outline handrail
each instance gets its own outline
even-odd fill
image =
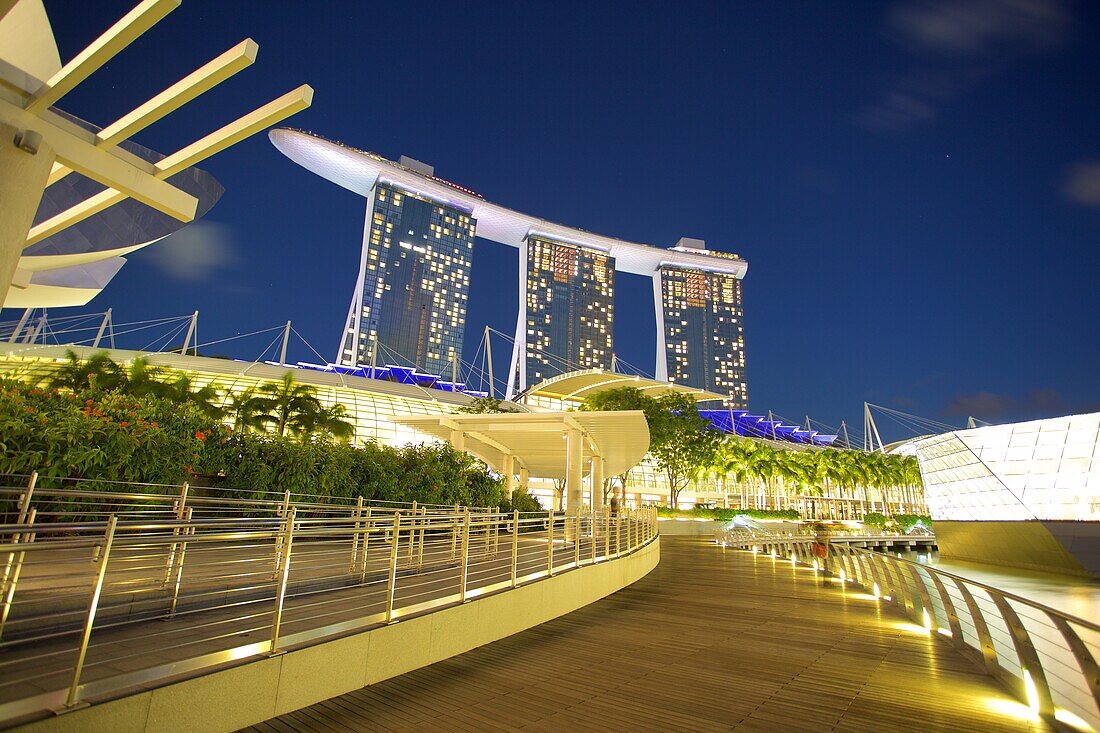
[[[503,512],[450,506],[436,509],[415,505],[393,511],[376,511],[361,501],[339,515],[303,516],[295,501],[270,502],[274,515],[197,517],[185,485],[175,497],[171,512],[114,513],[93,521],[43,522],[33,505],[52,498],[47,491],[36,492],[32,478],[19,497],[17,522],[0,525],[0,725],[50,710],[62,712],[131,688],[329,638],[522,586],[575,568],[610,561],[637,551],[658,537],[655,510],[591,511],[581,514]],[[72,680],[65,689],[56,687],[59,676]]]
[[[831,541],[826,537],[778,537],[748,536],[736,530],[719,533],[716,541],[723,546],[786,559],[812,567],[814,571],[835,579],[844,587],[849,584],[865,588],[874,598],[887,601],[918,625],[951,640],[952,644],[1001,681],[1036,714],[1084,730],[1100,730],[1100,625],[988,584],[918,562]]]

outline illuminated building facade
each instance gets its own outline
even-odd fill
[[[599,250],[531,234],[527,238],[524,294],[525,316],[517,339],[524,342],[525,357],[523,383],[532,383],[575,369],[611,368],[613,323],[614,258]]]
[[[1100,412],[955,431],[919,440],[914,443],[941,557],[1100,577]]]
[[[741,280],[732,273],[663,263],[654,277],[655,310],[658,315],[658,345],[657,378],[722,394],[728,394],[727,407],[747,408],[747,390],[745,368],[743,310]],[[702,241],[682,239],[677,248],[702,249]]]
[[[288,157],[309,170],[369,200],[363,264],[337,362],[344,365],[369,364],[373,342],[400,352],[404,358],[427,372],[448,375],[451,354],[460,354],[458,343],[465,318],[470,248],[476,222],[477,237],[517,248],[519,304],[515,338],[505,394],[510,397],[559,372],[587,368],[612,369],[613,290],[616,271],[651,278],[655,287],[657,344],[654,378],[728,395],[727,407],[747,407],[741,280],[747,272],[747,262],[738,255],[707,250],[703,241],[683,238],[671,249],[619,239],[552,222],[490,202],[482,195],[434,175],[431,167],[403,158],[398,161],[297,130],[279,129],[270,132],[272,143]],[[423,200],[469,228],[451,261],[461,258],[461,284],[454,279],[439,285],[438,298],[415,302],[412,292],[397,290],[416,282],[415,277],[394,285],[393,271],[382,271],[383,253],[371,260],[371,253],[413,242],[423,231],[377,215],[383,205],[377,199],[379,189],[402,191],[406,200]],[[396,332],[382,332],[386,324],[401,324],[409,337],[403,341]],[[433,335],[429,332],[436,317],[447,320]],[[385,302],[402,296],[404,306]],[[387,263],[395,257],[393,250],[386,250]],[[413,251],[407,257],[435,255]]]
[[[349,311],[337,363],[351,367],[370,362],[373,354],[379,359],[403,359],[428,373],[447,374],[461,357],[469,288],[469,275],[476,222],[467,209],[379,181],[368,201],[359,276]]]

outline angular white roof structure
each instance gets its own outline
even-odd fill
[[[465,414],[398,416],[393,418],[394,422],[417,430],[441,441],[449,441],[456,432],[463,433],[463,448],[476,456],[496,470],[503,470],[505,455],[511,455],[519,466],[528,469],[533,476],[556,479],[567,479],[567,445],[562,435],[569,429],[579,430],[584,436],[580,458],[585,461],[595,455],[602,456],[604,463],[604,475],[617,475],[640,463],[649,448],[650,434],[644,413],[640,411],[608,411],[604,412],[569,412]]]
[[[281,128],[269,131],[271,142],[290,159],[312,172],[367,198],[378,181],[386,182],[468,212],[477,220],[476,236],[515,247],[522,247],[529,233],[538,233],[553,239],[602,250],[615,258],[617,270],[649,277],[663,264],[727,273],[742,279],[747,271],[747,262],[733,255],[684,248],[668,249],[622,240],[551,222],[486,201],[480,194],[421,171],[370,153],[297,130]]]

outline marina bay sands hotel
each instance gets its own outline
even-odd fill
[[[367,198],[361,261],[336,363],[352,367],[368,364],[378,348],[402,355],[422,371],[446,375],[461,357],[475,235],[519,249],[519,309],[508,386],[508,397],[567,370],[612,368],[615,274],[622,271],[652,278],[657,340],[655,378],[728,396],[728,407],[747,408],[742,293],[741,281],[747,271],[747,261],[736,255],[707,250],[702,240],[683,238],[671,249],[625,241],[550,222],[488,202],[482,195],[434,175],[433,167],[404,157],[397,162],[298,130],[277,129],[270,132],[271,141],[285,155],[312,172]]]

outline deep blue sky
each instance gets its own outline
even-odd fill
[[[65,110],[104,125],[247,35],[261,45],[257,64],[135,139],[166,153],[303,82],[316,87],[314,105],[286,123],[393,158],[406,154],[435,165],[436,173],[510,207],[601,233],[667,247],[687,235],[748,259],[745,299],[749,392],[752,410],[858,426],[864,400],[955,423],[969,414],[995,421],[1100,408],[1097,281],[1100,223],[1100,11],[1095,4],[1034,0],[899,0],[895,2],[536,3],[186,2],[62,103]],[[87,312],[113,307],[120,322],[200,310],[203,341],[274,325],[287,320],[327,357],[333,357],[356,276],[364,201],[291,163],[260,134],[203,164],[228,190],[202,227],[137,253]],[[516,250],[477,240],[467,332],[467,359],[485,323],[511,334],[516,315]],[[652,371],[654,344],[649,281],[623,275],[617,291],[616,349],[622,358]],[[129,2],[45,0],[65,61],[128,9]],[[256,358],[266,339],[218,347],[233,356]],[[500,340],[496,367],[503,373],[508,353]],[[317,358],[298,345],[292,358]]]

